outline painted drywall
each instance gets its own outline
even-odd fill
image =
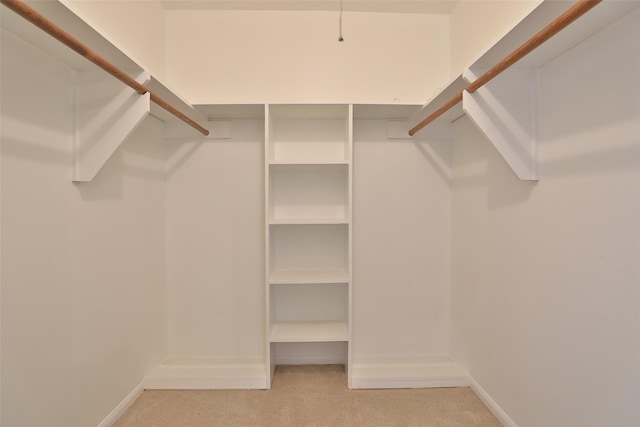
[[[447,15],[365,13],[350,12],[344,14],[344,42],[338,42],[338,14],[330,12],[259,11],[169,10],[167,14],[167,75],[169,84],[193,104],[221,103],[354,102],[421,102],[431,97],[435,89],[449,79],[449,19]]]
[[[99,1],[93,0],[61,0],[61,2],[120,49],[160,80],[164,82],[166,69],[165,22],[165,11],[161,2],[156,0]]]
[[[640,420],[640,286],[640,224],[640,86],[634,83],[640,71],[640,10],[609,27],[539,70],[539,138],[540,182],[520,182],[502,159],[466,118],[455,122],[453,148],[453,249],[452,328],[453,352],[475,380],[518,427],[611,426],[632,427]]]
[[[76,388],[76,402],[83,408],[85,421],[80,423],[78,413],[75,419],[80,425],[94,425],[96,415],[115,408],[166,355],[166,313],[164,209],[164,159],[162,123],[153,118],[148,118],[115,154],[92,182],[75,185],[69,208],[72,214],[73,230],[71,251],[72,255],[73,368]]]
[[[167,192],[166,225],[167,232],[168,334],[170,356],[208,358],[217,362],[264,361],[265,354],[264,319],[264,285],[263,174],[264,120],[233,120],[231,124],[231,139],[222,140],[208,139],[196,141],[175,140],[167,142]]]
[[[449,186],[450,144],[444,141],[397,140],[387,139],[387,120],[356,120],[354,127],[354,189],[353,356],[354,362],[415,363],[448,353],[449,295],[450,190]]]
[[[56,60],[7,33],[2,33],[2,67],[1,118],[2,222],[2,425],[9,426],[87,427],[99,425],[138,385],[148,371],[161,361],[166,352],[164,262],[164,151],[160,143],[162,125],[150,117],[116,153],[92,183],[75,184],[71,183],[72,97],[71,72]]]
[[[2,38],[1,110],[2,216],[2,409],[2,425],[72,425],[69,397],[73,392],[69,379],[72,373],[72,337],[70,245],[71,222],[65,208],[66,188],[62,176],[69,177],[68,165],[70,145],[71,120],[68,107],[70,101],[69,72],[49,61],[42,64],[43,58],[4,32]],[[37,124],[33,123],[33,117],[41,117]],[[41,95],[44,102],[35,102]]]
[[[543,1],[541,0],[459,0],[455,5],[450,16],[450,32],[451,49],[450,78],[454,78],[459,75],[519,22],[537,6]]]

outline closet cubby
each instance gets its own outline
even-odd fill
[[[350,160],[348,105],[270,105],[269,110],[269,137],[268,158],[270,163],[279,164],[299,163],[306,164],[320,164],[329,163],[348,164]]]
[[[336,277],[348,278],[348,224],[335,224],[309,225],[270,225],[270,283],[273,279],[288,277],[290,282],[297,282],[305,283],[310,279],[313,283],[328,281],[327,278]]]
[[[280,284],[272,285],[270,296],[272,319],[270,326],[270,342],[327,342],[346,341],[348,337],[347,329],[348,309],[348,283],[340,284],[318,283],[320,284]]]
[[[352,139],[353,107],[349,105],[268,105],[266,109],[265,190],[267,358],[270,369],[269,384],[279,359],[285,363],[322,363],[329,360],[349,365],[351,302],[352,190]]]
[[[274,164],[270,166],[270,224],[305,223],[347,223],[349,214],[348,191],[348,178],[349,170],[348,165],[335,164],[323,165]]]

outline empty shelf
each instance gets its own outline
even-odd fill
[[[323,342],[348,341],[348,330],[346,322],[283,322],[272,324],[270,338],[270,342]]]
[[[325,270],[279,270],[272,273],[269,282],[272,284],[318,284],[341,283],[349,283],[349,276],[345,269],[327,269]]]

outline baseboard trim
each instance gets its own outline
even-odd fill
[[[359,389],[420,388],[457,387],[469,386],[469,376],[456,362],[449,359],[433,359],[435,360],[414,361],[392,360],[358,363],[353,363],[350,370],[350,383],[352,388]]]
[[[155,368],[144,380],[144,389],[267,389],[267,372],[265,364],[256,364],[204,363],[200,361],[190,362],[186,361],[181,363],[164,363]]]
[[[518,427],[516,424],[506,413],[491,397],[479,384],[479,383],[470,377],[470,387],[474,392],[501,424],[505,427]]]
[[[115,409],[97,426],[100,427],[111,427],[126,411],[142,393],[144,390],[143,381],[135,387]]]
[[[342,342],[322,342],[316,343],[312,342],[310,343],[274,343],[275,349],[275,363],[278,365],[296,365],[327,364],[345,364],[346,354],[346,343]]]
[[[343,355],[330,356],[332,355],[318,355],[320,356],[306,355],[302,356],[298,355],[288,355],[284,356],[276,356],[276,361],[277,365],[317,365],[340,364],[345,364]]]

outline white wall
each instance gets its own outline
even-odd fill
[[[71,225],[65,204],[68,182],[63,183],[61,176],[70,177],[66,167],[70,158],[70,129],[68,71],[50,61],[42,65],[43,58],[3,32],[2,37],[1,111],[2,219],[2,425],[72,425],[70,406],[72,362],[70,237]],[[33,122],[34,117],[42,118],[36,126]],[[29,103],[41,97],[43,102]],[[34,80],[34,84],[26,84],[29,78]]]
[[[450,17],[451,62],[450,64],[451,78],[458,76],[463,70],[469,66],[535,8],[542,0],[460,0],[455,4]],[[570,3],[566,2],[568,8]]]
[[[60,0],[66,6],[120,49],[162,81],[165,79],[166,63],[166,54],[165,38],[166,32],[165,11],[161,2],[157,0],[115,0],[107,1],[85,0]]]
[[[71,72],[47,55],[3,32],[2,37],[1,150],[2,190],[2,423],[6,426],[86,427],[98,425],[139,383],[147,372],[161,360],[166,350],[164,260],[164,151],[159,142],[162,127],[155,119],[148,119],[115,155],[92,183],[76,184],[71,183]]]
[[[263,166],[264,120],[232,120],[232,140],[205,139],[204,142],[167,141],[168,168],[167,187],[167,258],[169,355],[177,357],[202,357],[215,358],[218,362],[248,360],[263,362],[265,357],[264,268]]]
[[[450,144],[443,141],[387,140],[386,120],[356,120],[354,128],[354,219],[353,356],[355,362],[374,360],[395,363],[422,361],[449,353],[449,295],[450,189],[449,184]]]
[[[636,82],[640,69],[640,45],[638,41],[640,10],[617,25],[609,27],[540,70],[539,138],[540,182],[519,182],[502,159],[466,118],[454,123],[453,162],[453,351],[475,380],[519,427],[613,426],[634,427],[640,418],[640,286],[640,225],[640,87]]]
[[[83,408],[84,414],[74,414],[76,424],[84,426],[95,425],[96,415],[115,408],[166,355],[167,348],[166,325],[165,243],[164,202],[165,185],[164,174],[164,152],[162,144],[162,124],[154,118],[148,118],[119,150],[92,182],[77,185],[69,201],[69,209],[74,226],[71,240],[73,337],[73,364],[76,404]]]
[[[449,79],[449,19],[447,15],[365,13],[344,13],[344,42],[338,43],[338,14],[332,12],[169,10],[167,14],[167,58],[169,83],[194,104],[206,103],[373,102],[423,101],[431,97],[435,89]]]
[[[344,43],[338,43],[338,13],[323,11],[295,11],[165,10],[161,2],[156,0],[133,1],[60,0],[70,9],[192,104],[225,103],[350,102],[368,103],[425,102],[450,78],[450,15],[394,13],[345,12],[343,19]]]

